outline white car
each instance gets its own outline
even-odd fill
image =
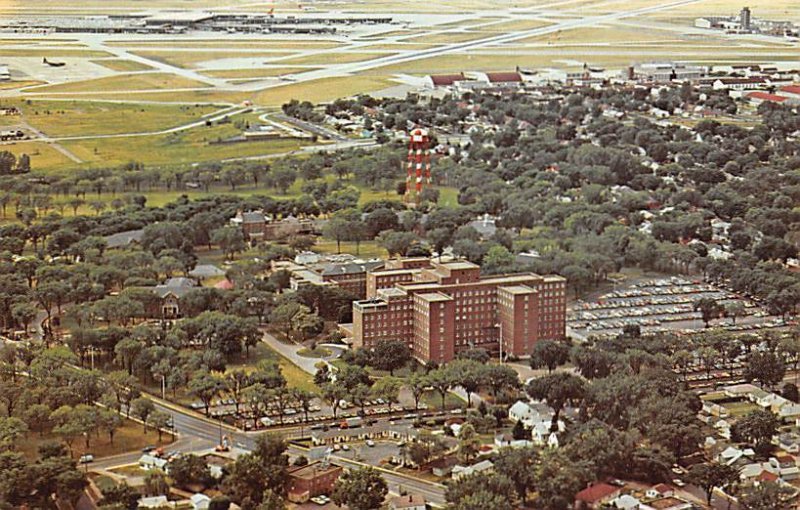
[[[373,447],[375,446],[375,442],[372,440],[367,439],[365,443],[367,447]]]
[[[82,464],[87,464],[93,462],[94,458],[92,454],[83,454],[79,459],[79,463]]]

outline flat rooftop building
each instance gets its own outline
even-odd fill
[[[566,297],[566,280],[559,276],[542,276],[532,273],[486,276],[480,275],[480,267],[470,262],[457,260],[448,262],[428,261],[428,267],[419,267],[414,261],[411,268],[402,268],[402,262],[393,262],[388,269],[369,271],[367,275],[367,299],[353,303],[352,339],[354,347],[370,348],[384,340],[400,340],[408,344],[416,358],[424,362],[431,361],[444,362],[452,360],[458,352],[476,347],[517,356],[529,355],[537,341],[545,339],[563,339],[565,335]]]

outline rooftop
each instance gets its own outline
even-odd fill
[[[504,286],[499,288],[503,290],[512,294],[527,294],[535,292],[534,289],[524,285],[514,285],[512,286]]]
[[[295,478],[300,478],[310,480],[319,476],[323,476],[335,471],[341,470],[342,468],[338,466],[321,462],[316,462],[303,466],[289,472],[289,476]]]
[[[595,503],[614,494],[619,492],[620,488],[604,483],[596,483],[577,493],[575,497],[576,500],[588,503]]]
[[[430,293],[425,293],[417,294],[414,296],[425,301],[432,302],[440,302],[451,301],[452,298],[442,293],[434,292]]]

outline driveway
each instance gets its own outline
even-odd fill
[[[331,350],[332,354],[325,358],[315,358],[302,356],[296,353],[304,347],[299,344],[283,342],[278,339],[268,332],[264,331],[262,341],[274,350],[286,358],[306,372],[312,375],[316,374],[317,370],[315,365],[321,361],[328,362],[341,356],[342,352],[346,349],[344,346],[337,346],[333,344],[325,344],[324,347]]]

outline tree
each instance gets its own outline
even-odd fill
[[[497,397],[498,393],[504,390],[512,390],[519,387],[520,383],[518,374],[514,369],[506,365],[489,365],[484,368],[484,382],[491,390],[493,396]]]
[[[528,493],[533,491],[536,482],[535,473],[539,457],[535,449],[527,448],[511,448],[501,450],[494,464],[494,469],[497,474],[504,476],[510,480],[515,486],[519,500],[524,504],[526,502]]]
[[[345,505],[351,510],[376,510],[380,508],[388,491],[387,484],[381,475],[371,467],[349,470],[339,477],[334,486],[332,497],[333,502],[338,505]]]
[[[0,450],[6,450],[14,448],[16,442],[23,437],[28,430],[26,423],[18,418],[14,417],[4,417],[0,419]]]
[[[789,502],[791,491],[786,488],[781,486],[774,482],[764,482],[753,486],[749,493],[740,498],[740,507],[743,510],[787,510],[792,507]]]
[[[453,381],[448,370],[445,368],[440,368],[430,371],[427,377],[428,382],[431,387],[441,395],[441,409],[442,411],[446,410],[446,397],[449,390],[453,384]]]
[[[255,507],[261,503],[267,490],[281,497],[284,496],[287,476],[288,457],[285,452],[287,444],[280,438],[270,433],[257,437],[255,447],[252,453],[239,456],[227,472],[222,483],[223,491],[235,502],[241,506],[245,501],[250,508]]]
[[[203,403],[206,416],[209,416],[209,411],[210,405],[213,400],[220,392],[222,385],[219,379],[206,371],[202,371],[195,374],[190,380],[188,384],[188,390],[190,394],[196,397]]]
[[[415,411],[419,411],[419,404],[421,399],[424,394],[426,389],[430,385],[427,377],[417,372],[413,372],[405,381],[407,387],[411,393],[415,403]]]
[[[134,510],[138,509],[138,501],[142,495],[138,491],[130,486],[125,482],[121,482],[105,487],[102,491],[103,497],[100,502],[101,508],[105,508],[111,505],[119,505],[119,508],[126,510]]]
[[[706,328],[708,328],[710,321],[720,316],[724,312],[724,308],[717,300],[710,298],[702,298],[693,304],[696,311],[700,311],[702,319]]]
[[[332,409],[334,419],[336,419],[337,412],[340,406],[340,402],[347,394],[345,388],[335,383],[327,383],[322,386],[322,397],[328,405],[330,405]]]
[[[122,419],[117,412],[110,409],[101,409],[98,414],[98,420],[100,428],[104,430],[108,434],[110,443],[113,444],[114,435],[122,424]]]
[[[445,497],[448,504],[448,508],[464,510],[481,510],[485,509],[500,510],[513,510],[513,497],[515,490],[513,483],[506,477],[498,473],[488,474],[481,473],[463,477],[447,486]]]
[[[586,385],[584,380],[577,376],[567,373],[554,373],[533,380],[528,384],[527,391],[530,397],[535,399],[544,400],[554,409],[554,413],[551,423],[551,431],[557,431],[559,415],[563,408],[568,402],[582,399],[586,391]]]
[[[167,477],[165,473],[159,470],[150,470],[145,474],[144,481],[144,491],[145,495],[152,496],[166,495],[169,491],[169,485]]]
[[[178,456],[169,462],[169,472],[170,476],[178,487],[186,489],[192,486],[199,485],[203,487],[209,486],[213,481],[209,467],[204,459],[194,454],[187,454]]]
[[[739,478],[739,473],[735,467],[714,462],[703,464],[695,464],[690,470],[688,476],[688,480],[699,487],[705,492],[707,504],[710,505],[714,489],[718,488],[722,488],[737,482]]]
[[[269,489],[266,489],[262,496],[261,502],[255,510],[284,510],[286,507],[286,502],[280,495]]]
[[[468,463],[478,455],[481,445],[481,441],[475,429],[471,423],[467,423],[461,426],[458,436],[458,457],[463,462]]]
[[[211,232],[211,243],[219,245],[228,260],[232,260],[235,254],[244,250],[246,246],[244,240],[242,230],[236,227],[231,226],[229,227],[222,227]]]
[[[372,389],[372,393],[377,397],[383,399],[386,403],[390,413],[392,410],[392,404],[398,402],[400,390],[402,386],[402,382],[400,379],[392,377],[383,377],[376,382]]]
[[[403,367],[412,359],[411,352],[406,343],[398,340],[385,340],[377,342],[370,353],[369,362],[375,369],[388,371],[391,377],[394,375],[394,371]]]
[[[471,407],[471,395],[477,392],[485,382],[486,366],[472,360],[457,359],[447,365],[447,369],[451,381],[464,389],[467,399],[467,408]]]
[[[774,386],[783,380],[786,370],[783,358],[776,353],[756,351],[751,353],[747,356],[744,374],[745,379],[759,381],[762,388],[765,386]]]
[[[163,431],[168,428],[171,421],[171,414],[158,410],[157,410],[152,413],[149,420],[152,427],[155,428],[158,434],[159,442],[162,440]]]
[[[776,435],[781,422],[776,415],[768,410],[758,409],[742,417],[735,423],[731,429],[731,436],[734,441],[747,442],[755,445],[756,451],[762,454],[766,454],[770,451],[772,438]]]
[[[150,399],[144,397],[140,397],[133,400],[131,404],[133,414],[137,417],[143,422],[144,432],[147,433],[148,419],[155,410],[155,406]]]
[[[552,373],[555,368],[566,363],[569,358],[569,347],[562,342],[550,340],[540,340],[534,344],[530,359],[530,368],[537,369],[547,366],[548,372]]]

